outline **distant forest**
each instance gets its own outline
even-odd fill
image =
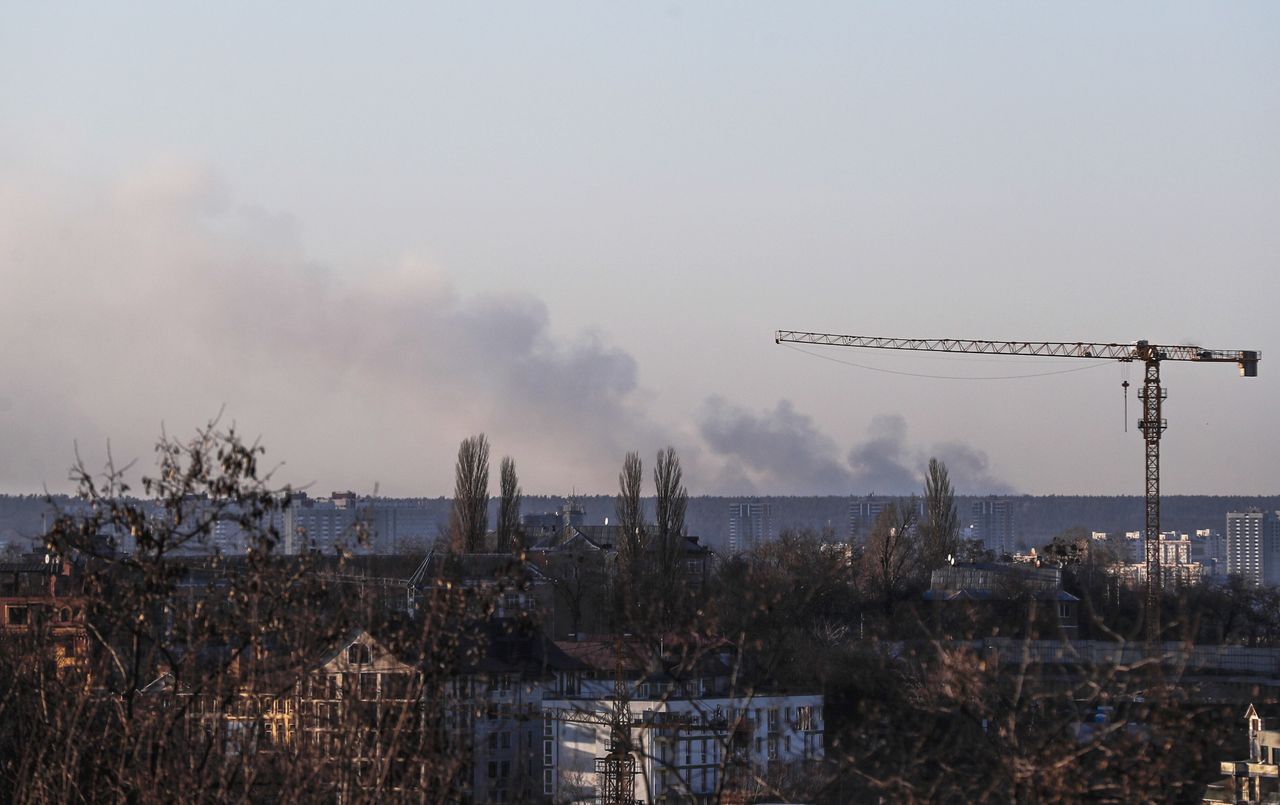
[[[1041,546],[1065,530],[1079,527],[1094,531],[1122,532],[1142,530],[1143,498],[1135,496],[1022,496],[1007,497],[1014,504],[1013,527],[1018,543],[1030,547]],[[831,528],[838,539],[848,536],[850,496],[773,496],[743,497],[701,496],[690,498],[686,520],[688,532],[716,549],[727,545],[729,528],[728,505],[735,502],[757,501],[771,504],[774,535],[787,528],[820,530]],[[1186,532],[1206,528],[1224,530],[1226,513],[1255,507],[1265,510],[1280,510],[1280,496],[1166,496],[1162,502],[1163,529]],[[0,496],[0,542],[25,546],[40,534],[52,510],[41,495]],[[576,501],[585,511],[588,525],[615,519],[613,495],[577,496]],[[565,497],[525,495],[521,512],[528,514],[554,512],[562,506]],[[422,499],[437,515],[442,530],[448,509],[447,498]],[[968,525],[973,497],[957,497],[961,525]],[[490,527],[496,523],[496,511],[490,510]],[[652,511],[652,498],[646,502]]]

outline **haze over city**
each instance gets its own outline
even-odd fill
[[[1064,6],[671,3],[662,5],[528,4],[368,8],[279,4],[185,10],[159,4],[13,7],[0,27],[0,445],[0,492],[65,491],[75,444],[91,466],[107,454],[145,466],[162,427],[179,437],[216,414],[264,444],[282,482],[405,496],[450,494],[457,442],[479,431],[517,461],[528,493],[612,492],[624,452],[678,448],[691,493],[832,494],[917,492],[928,456],[944,458],[959,493],[1142,493],[1138,404],[1130,389],[1127,434],[1120,381],[1140,382],[1140,367],[1098,362],[787,349],[772,342],[775,328],[890,336],[1177,343],[1263,351],[1259,377],[1242,380],[1231,365],[1166,364],[1165,493],[1275,494],[1278,471],[1275,348],[1280,242],[1280,9],[1269,3]]]

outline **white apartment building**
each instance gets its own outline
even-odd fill
[[[757,545],[765,543],[774,537],[771,504],[758,501],[746,501],[729,504],[729,526],[728,549],[731,554],[747,550]]]
[[[972,502],[970,515],[974,537],[981,540],[984,548],[995,552],[997,557],[1012,553],[1015,548],[1015,538],[1013,522],[1013,503],[1008,499],[989,496]]]
[[[773,694],[750,697],[661,695],[630,699],[632,755],[635,763],[635,797],[647,803],[675,797],[680,801],[715,803],[756,776],[775,779],[780,774],[797,773],[823,758],[823,697],[819,694],[796,695]],[[555,802],[594,801],[600,795],[596,761],[609,753],[611,733],[609,722],[615,700],[610,697],[545,699],[543,737],[544,793]]]
[[[1231,512],[1227,513],[1226,548],[1228,573],[1240,575],[1255,586],[1280,583],[1280,521],[1274,512],[1265,512],[1256,508],[1241,512]]]

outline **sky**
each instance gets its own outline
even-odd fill
[[[0,17],[0,492],[68,491],[71,462],[136,461],[143,476],[161,433],[183,438],[213,417],[262,443],[276,480],[312,489],[413,496],[450,495],[458,442],[483,431],[497,456],[512,455],[528,494],[612,493],[625,452],[677,447],[691,494],[900,494],[918,490],[928,457],[943,459],[960,494],[1142,494],[1144,449],[1135,426],[1141,367],[1122,363],[777,346],[775,329],[902,337],[1173,343],[1263,351],[1258,378],[1241,379],[1232,364],[1165,363],[1164,493],[1277,494],[1280,478],[1276,302],[1280,291],[1280,7],[1273,3],[387,3],[7,4]]]

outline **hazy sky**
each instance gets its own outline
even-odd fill
[[[1276,494],[1280,479],[1280,322],[1280,4],[1259,3],[469,3],[8,4],[0,24],[0,491],[64,490],[75,442],[87,460],[139,458],[143,468],[162,426],[178,436],[217,413],[266,445],[282,481],[396,495],[448,495],[457,442],[480,430],[516,460],[526,492],[613,491],[624,451],[678,447],[693,493],[860,493],[912,491],[929,454],[945,458],[961,492],[1141,494],[1143,448],[1135,427],[1123,432],[1122,364],[790,349],[772,343],[775,328],[890,336],[1182,343],[1265,352],[1258,379],[1239,379],[1234,366],[1166,363],[1165,492]],[[875,369],[931,376],[1045,376],[986,381],[919,378]]]

